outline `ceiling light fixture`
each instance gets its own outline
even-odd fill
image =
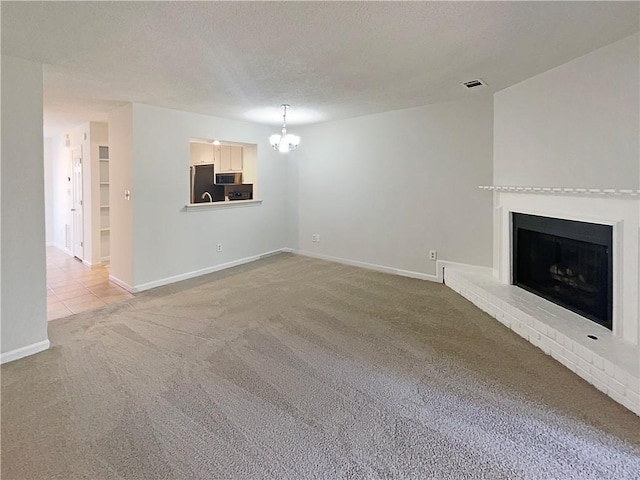
[[[276,150],[280,152],[285,153],[296,149],[300,142],[300,137],[292,134],[287,134],[286,125],[286,115],[287,109],[291,106],[287,104],[282,104],[283,112],[283,124],[281,134],[275,134],[269,137],[270,145]]]

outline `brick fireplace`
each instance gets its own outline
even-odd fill
[[[445,283],[516,332],[621,404],[640,415],[640,273],[639,262],[640,240],[640,203],[637,191],[591,190],[520,187],[481,187],[494,192],[494,264],[492,276],[453,267],[445,268]],[[598,315],[610,316],[603,321],[594,321],[583,311],[585,302],[579,298],[579,287],[569,291],[567,298],[573,298],[579,307],[559,301],[550,302],[547,295],[514,285],[514,244],[513,215],[522,215],[590,225],[598,225],[601,230],[610,232],[609,263],[611,269],[609,293],[610,310]],[[583,282],[582,291],[594,288],[587,277],[600,267],[594,259],[580,277],[572,270],[577,260],[572,257],[574,246],[569,244],[562,260],[554,260],[544,267],[555,280],[548,282],[551,289],[562,289],[564,284]],[[592,252],[607,250],[596,246]],[[593,295],[583,294],[591,302]]]

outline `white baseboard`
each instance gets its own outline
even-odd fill
[[[412,271],[400,269],[392,267],[352,260],[343,258],[330,256],[302,250],[293,250],[293,253],[309,257],[362,268],[413,278],[437,282],[442,282],[442,276]],[[441,269],[437,269],[437,271],[441,271]]]
[[[133,292],[134,291],[132,286],[125,282],[110,274],[109,275],[109,280],[129,292]]]
[[[291,252],[291,249],[283,248],[248,257],[194,271],[189,272],[137,285],[132,287],[114,280],[114,282],[131,292],[136,293],[177,282],[200,276],[255,261],[265,257],[279,253],[287,252]]]
[[[443,260],[438,260],[437,263],[438,274],[440,281],[444,281],[444,267],[452,267],[485,275],[493,276],[495,270],[491,267],[480,266],[462,263]]]
[[[0,364],[2,364],[16,360],[28,356],[41,352],[50,348],[50,342],[48,339],[43,341],[35,343],[4,353],[0,354]]]
[[[442,283],[444,266],[453,266],[475,271],[492,272],[491,268],[440,260],[436,261],[436,275],[400,269],[392,267],[336,257],[286,247],[257,255],[243,258],[234,261],[221,264],[137,285],[132,286],[109,274],[110,280],[130,292],[136,293],[177,282],[252,262],[268,256],[280,253],[290,253],[372,270],[413,278]]]
[[[82,260],[82,263],[86,266],[90,268],[91,268],[103,265],[102,264],[102,262],[91,263],[86,260]]]

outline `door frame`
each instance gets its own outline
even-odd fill
[[[82,260],[84,259],[84,238],[83,177],[83,156],[82,145],[71,148],[71,230],[71,249],[73,256]]]

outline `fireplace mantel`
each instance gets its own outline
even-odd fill
[[[481,185],[477,188],[484,190],[488,190],[498,192],[537,194],[566,195],[592,195],[596,196],[627,197],[640,197],[640,190],[626,189],[598,188],[552,187],[527,186]]]

